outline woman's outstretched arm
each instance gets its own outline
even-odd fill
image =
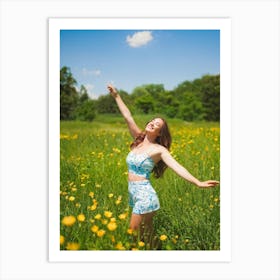
[[[210,180],[202,182],[189,173],[188,170],[178,163],[171,155],[167,149],[163,148],[161,152],[161,158],[166,164],[169,167],[174,171],[180,176],[184,179],[197,186],[198,187],[202,188],[213,187],[219,184],[219,182],[214,180]]]
[[[134,138],[141,133],[141,131],[135,122],[129,110],[123,101],[121,97],[118,93],[116,89],[111,85],[108,85],[107,87],[110,92],[110,94],[114,97],[119,109],[127,124],[131,135]]]

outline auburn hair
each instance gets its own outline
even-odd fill
[[[160,135],[156,138],[156,143],[163,146],[168,150],[170,150],[172,139],[167,123],[162,117],[158,117],[163,121],[163,125],[160,131]],[[165,170],[166,170],[167,166],[161,159],[154,167],[152,172],[153,172],[155,177],[158,178],[162,177]],[[146,134],[143,130],[142,132],[138,134],[133,142],[131,143],[130,148],[132,149],[136,147],[143,142],[146,135]],[[146,125],[150,122],[149,120]]]

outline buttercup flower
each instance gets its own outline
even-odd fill
[[[101,230],[103,229],[97,231],[97,236],[100,237],[104,236],[105,232],[106,234],[105,230]]]
[[[112,212],[109,211],[105,211],[104,214],[105,217],[110,218],[112,217]]]
[[[78,243],[70,242],[69,242],[66,247],[67,250],[79,250],[80,246]]]
[[[167,236],[165,235],[161,235],[160,238],[161,241],[165,241],[167,238]]]
[[[118,218],[122,220],[126,219],[126,216],[128,215],[124,214],[121,214],[117,217],[120,217]]]
[[[122,244],[122,242],[118,242],[116,246],[115,247],[116,249],[121,250],[125,250],[125,248]]]
[[[107,226],[107,227],[110,231],[114,231],[117,227],[117,224],[114,222],[110,222]]]
[[[78,221],[82,222],[85,221],[85,215],[83,214],[79,214],[77,217]]]
[[[101,218],[101,214],[97,214],[97,216],[96,214],[94,218],[97,220],[100,220]]]
[[[60,245],[64,244],[65,240],[64,236],[60,235]]]
[[[99,230],[99,227],[95,225],[94,224],[91,228],[91,231],[95,233]]]
[[[76,218],[73,216],[66,216],[62,219],[61,223],[66,226],[71,226],[76,222]]]

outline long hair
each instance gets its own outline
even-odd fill
[[[172,140],[170,132],[166,121],[162,117],[158,117],[163,120],[163,125],[161,129],[160,134],[156,139],[155,141],[160,145],[164,146],[167,150],[170,150],[170,148]],[[152,172],[153,172],[155,177],[158,178],[162,177],[165,170],[166,170],[167,166],[161,159],[154,167]],[[136,137],[132,144],[130,146],[131,150],[132,149],[136,147],[141,143],[143,142],[146,135],[147,134],[143,131],[144,132],[139,133]],[[146,124],[147,125],[150,121]]]

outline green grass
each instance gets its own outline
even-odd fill
[[[75,222],[70,225],[61,224],[61,250],[79,249],[84,250],[101,250],[136,249],[143,250],[152,249],[141,243],[135,242],[135,238],[127,231],[131,212],[128,206],[127,179],[127,169],[125,161],[131,139],[124,121],[121,116],[101,115],[91,123],[83,122],[61,122],[60,167],[60,217],[62,222],[64,217],[70,216],[75,217]],[[161,179],[151,179],[153,185],[158,194],[161,206],[154,219],[155,234],[159,239],[165,235],[167,236],[166,240],[161,241],[161,250],[220,250],[220,187],[208,189],[200,189],[178,177],[172,170],[167,170]],[[173,140],[171,151],[172,155],[195,176],[201,180],[215,179],[219,180],[220,173],[219,162],[220,135],[219,123],[188,123],[181,120],[167,119],[169,124]],[[140,127],[144,127],[145,123],[154,116],[133,116]]]

